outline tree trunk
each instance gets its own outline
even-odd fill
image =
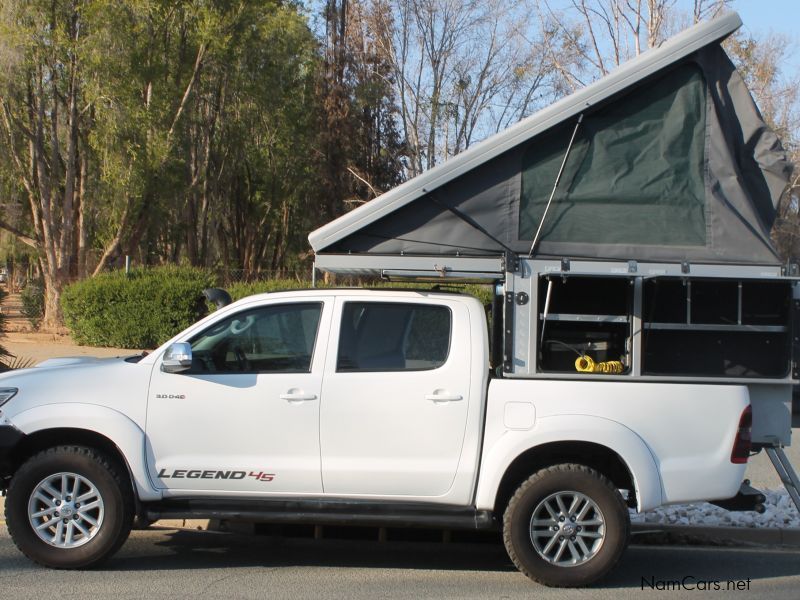
[[[77,247],[77,275],[80,279],[87,277],[87,253],[89,240],[88,239],[87,213],[86,200],[86,183],[88,175],[88,164],[87,151],[81,152],[77,205],[78,240]]]
[[[43,269],[44,281],[44,313],[41,328],[46,331],[52,331],[60,329],[63,325],[63,316],[60,303],[61,296],[65,282],[63,279],[58,276],[54,277],[49,274],[47,269]]]

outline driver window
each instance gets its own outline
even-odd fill
[[[193,364],[189,373],[296,373],[310,372],[315,341],[322,307],[322,303],[299,303],[261,307],[237,313],[215,324],[192,339]]]

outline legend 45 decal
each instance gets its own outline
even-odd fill
[[[167,469],[161,468],[158,474],[158,478],[163,479],[205,479],[242,480],[246,478],[251,478],[261,482],[270,482],[274,480],[276,474],[272,473],[237,470],[217,470],[175,469],[170,472]]]

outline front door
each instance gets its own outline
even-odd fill
[[[321,446],[324,490],[326,494],[349,495],[432,497],[445,495],[454,483],[464,442],[470,391],[470,346],[468,308],[461,303],[444,299],[418,299],[399,296],[395,299],[367,300],[363,296],[350,298],[337,298],[338,352],[332,346],[328,356],[321,411]]]
[[[160,370],[160,360],[154,367],[149,390],[147,422],[147,461],[150,474],[157,486],[176,492],[205,491],[310,494],[322,492],[319,444],[319,412],[325,343],[315,343],[322,332],[327,332],[333,305],[330,298],[313,297],[307,301],[284,302],[276,301],[245,308],[212,324],[189,339],[193,352],[193,366],[188,372],[170,374]]]

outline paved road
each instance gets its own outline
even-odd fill
[[[349,598],[455,598],[538,599],[558,598],[617,599],[651,597],[692,598],[713,596],[727,599],[733,596],[796,600],[800,583],[800,552],[682,547],[631,547],[618,570],[601,587],[588,590],[555,590],[535,585],[516,572],[498,543],[458,544],[292,539],[172,530],[135,531],[120,553],[101,570],[85,572],[51,571],[35,566],[17,553],[4,527],[0,526],[0,598],[35,599],[111,598],[115,600],[173,598]],[[642,579],[656,578],[653,584],[688,577],[687,584],[709,579],[719,581],[724,590],[727,580],[750,580],[749,590],[704,592],[696,590],[658,591],[642,586]]]

